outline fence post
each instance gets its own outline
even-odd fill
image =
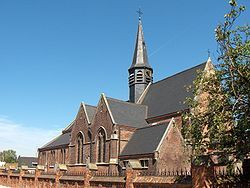
[[[55,188],[59,188],[60,186],[60,179],[62,176],[62,172],[58,169],[57,171],[56,169],[55,180]]]
[[[136,175],[137,175],[133,169],[129,168],[127,169],[126,170],[126,188],[134,188],[133,181],[135,177],[136,179]]]
[[[40,170],[38,169],[35,170],[35,175],[34,186],[37,187],[39,186],[38,178],[41,174]]]
[[[5,176],[2,176],[0,179],[0,184],[2,184],[2,186],[5,182]],[[0,168],[0,174],[4,173],[3,172],[3,169]]]
[[[86,169],[84,173],[84,188],[90,188],[90,180],[92,176],[92,174],[90,170],[88,169]]]
[[[25,173],[24,170],[21,169],[19,175],[19,180],[18,184],[19,182],[19,187],[23,187],[23,184],[22,186],[23,182],[23,179],[22,178]]]
[[[11,186],[11,181],[10,177],[12,173],[13,172],[9,169],[11,168],[8,168],[7,175],[7,185],[10,186]]]
[[[56,170],[55,177],[55,188],[59,188],[59,187],[60,181],[59,183],[60,174],[59,170]]]

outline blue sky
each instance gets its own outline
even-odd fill
[[[16,150],[18,154],[32,156],[36,155],[36,149],[47,142],[56,135],[74,119],[81,101],[89,104],[96,105],[102,92],[108,96],[124,100],[128,98],[127,70],[131,63],[134,47],[138,21],[136,10],[140,7],[144,13],[142,17],[145,38],[148,50],[150,64],[154,69],[154,80],[156,81],[203,62],[208,58],[207,50],[210,49],[212,58],[215,62],[217,55],[217,47],[214,37],[214,30],[217,24],[223,21],[223,17],[229,8],[227,1],[219,0],[200,1],[196,0],[191,1],[181,0],[172,1],[160,0],[128,0],[124,1],[118,0],[77,0],[73,1],[65,0],[44,0],[40,1],[26,0],[16,0],[8,1],[1,0],[0,5],[0,129],[0,150],[11,148]],[[250,16],[249,9],[240,17],[241,23],[248,23]],[[243,0],[238,3],[250,7],[249,0]]]

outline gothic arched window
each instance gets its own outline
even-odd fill
[[[80,164],[78,163],[83,163],[84,155],[85,154],[84,149],[84,144],[83,146],[84,142],[83,139],[83,135],[81,132],[78,134],[77,141],[77,163]]]
[[[61,163],[64,164],[65,164],[66,158],[66,149],[64,148],[65,149],[61,149]]]
[[[106,145],[105,147],[106,143],[106,139],[105,132],[103,128],[102,128],[98,131],[97,138],[97,162],[105,162],[105,155]]]
[[[90,162],[92,162],[92,151],[93,153],[92,149],[93,151],[92,138],[92,134],[89,130],[88,133],[88,137],[90,144],[89,158]]]

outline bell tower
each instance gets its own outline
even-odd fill
[[[141,16],[142,13],[139,8],[138,14],[139,12],[139,19],[138,28],[135,47],[132,64],[128,70],[129,74],[129,101],[135,103],[137,102],[141,95],[148,85],[150,83],[153,81],[153,70],[149,64],[145,41],[144,40]]]

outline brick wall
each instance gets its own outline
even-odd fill
[[[102,96],[97,107],[97,111],[92,124],[91,125],[92,136],[93,142],[93,160],[94,162],[97,161],[97,135],[100,129],[100,128],[104,128],[104,129],[106,133],[106,141],[107,139],[106,145],[106,149],[105,153],[106,153],[104,162],[109,162],[110,150],[110,141],[111,135],[113,132],[113,125],[112,120],[109,114],[108,109],[103,98]]]
[[[81,104],[78,112],[74,123],[72,129],[71,133],[70,148],[69,162],[70,164],[74,164],[77,163],[77,139],[79,134],[83,134],[84,146],[89,145],[88,131],[88,127],[89,127],[85,111],[84,112],[83,104]],[[86,148],[85,151],[85,156],[89,156],[88,150]],[[85,161],[84,162],[85,164]]]
[[[119,149],[118,149],[119,151],[117,152],[121,153],[124,148],[132,136],[135,131],[135,128],[133,128],[125,126],[119,126]]]
[[[34,174],[28,174],[22,170],[20,173],[15,173],[11,171],[0,172],[0,185],[14,187],[31,188],[29,187],[46,188],[50,187],[53,188],[61,188],[68,187],[66,188],[101,187],[115,187],[119,188],[124,187],[128,188],[155,187],[164,188],[162,187],[177,188],[197,188],[204,187],[208,188],[217,187],[226,187],[230,188],[237,187],[250,187],[250,182],[243,179],[237,182],[227,182],[221,185],[216,184],[216,178],[222,180],[225,178],[228,180],[229,174],[225,174],[225,176],[217,176],[212,167],[207,168],[202,166],[192,166],[192,175],[191,177],[190,172],[186,172],[181,170],[177,171],[156,171],[152,174],[153,173],[144,173],[144,171],[141,171],[129,169],[124,173],[120,174],[110,172],[102,173],[95,173],[90,171],[86,169],[79,174],[71,174],[67,172],[62,172],[58,171],[52,174],[46,174],[38,171]]]
[[[166,177],[160,177],[146,176],[142,177],[137,171],[133,171],[132,169],[128,169],[125,174],[120,174],[122,175],[111,173],[103,175],[102,174],[96,175],[90,171],[86,171],[81,175],[76,175],[72,176],[72,175],[66,173],[58,172],[54,174],[46,174],[42,173],[28,174],[23,173],[18,174],[2,173],[0,171],[0,185],[3,185],[13,187],[41,187],[45,188],[49,187],[54,188],[62,188],[66,187],[68,188],[99,187],[127,188],[140,187],[141,185],[144,187],[150,187],[156,185],[159,187],[190,187],[191,183],[181,184],[177,184],[172,182]],[[151,178],[155,178],[160,181],[158,183],[153,182]]]
[[[188,151],[184,144],[184,141],[182,137],[181,133],[179,129],[179,124],[178,126],[179,121],[177,121],[170,127],[168,133],[164,139],[160,147],[159,152],[159,156],[156,163],[157,167],[155,168],[160,169],[166,169],[164,168],[173,169],[186,169],[184,168],[190,169],[189,152]]]

